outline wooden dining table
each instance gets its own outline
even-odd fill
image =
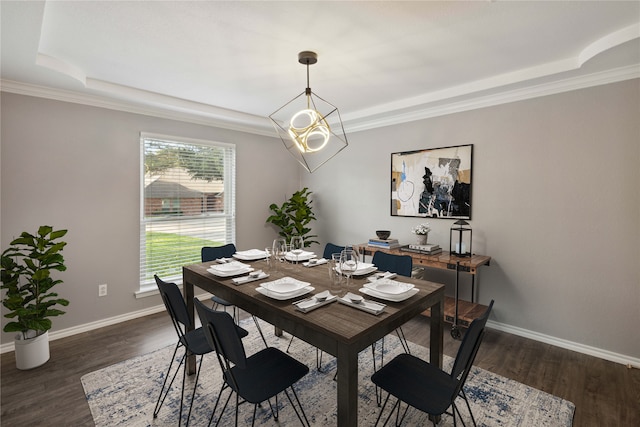
[[[318,348],[336,357],[337,361],[337,426],[358,426],[358,353],[427,309],[431,308],[430,332],[430,363],[442,368],[443,356],[444,303],[444,285],[428,281],[398,276],[395,280],[411,283],[419,290],[413,297],[401,302],[382,301],[386,306],[381,314],[375,315],[336,301],[306,313],[297,310],[291,300],[277,300],[259,293],[256,289],[262,283],[288,276],[309,283],[314,289],[313,294],[331,289],[328,264],[306,267],[301,264],[281,264],[277,271],[266,271],[270,274],[268,278],[239,285],[234,284],[231,278],[221,278],[207,271],[213,262],[183,266],[183,287],[189,314],[194,319],[194,287],[199,288],[221,297],[242,309]],[[355,276],[350,291],[357,293],[366,281],[366,277]],[[195,372],[195,356],[186,362],[190,373]],[[255,261],[251,264],[257,269],[266,269],[265,261]]]

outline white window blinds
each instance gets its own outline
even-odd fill
[[[182,266],[200,262],[200,251],[203,246],[216,246],[235,241],[235,145],[229,144],[163,136],[141,133],[142,171],[140,246],[140,278],[141,288],[155,283],[152,275],[156,274],[164,280],[179,281],[182,275]]]

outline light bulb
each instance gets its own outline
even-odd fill
[[[298,112],[292,117],[288,131],[289,135],[301,152],[305,153],[315,152],[320,150],[325,147],[329,140],[330,136],[330,127],[326,120],[317,110],[306,109]]]

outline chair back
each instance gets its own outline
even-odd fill
[[[229,362],[243,370],[246,366],[246,355],[244,347],[232,317],[227,312],[214,310],[206,306],[196,298],[194,298],[194,304],[202,325],[208,344],[218,352],[218,357],[222,357],[225,361],[220,360],[223,371],[227,371],[231,368]]]
[[[181,340],[184,336],[186,329],[191,326],[191,321],[188,313],[186,304],[180,290],[176,284],[163,281],[156,274],[154,277],[156,282],[165,307],[171,318],[177,333]]]
[[[408,277],[411,277],[412,269],[412,257],[408,255],[399,255],[391,254],[380,251],[375,251],[372,262],[380,271],[386,271]]]
[[[465,382],[469,372],[472,366],[483,338],[486,324],[494,303],[493,299],[484,313],[478,318],[474,319],[465,334],[457,353],[451,373],[451,377],[458,379],[458,386],[455,392],[454,397],[458,394]]]
[[[343,246],[339,246],[332,243],[327,243],[325,246],[323,254],[323,258],[330,260],[333,253],[340,253],[346,248]]]
[[[233,243],[229,243],[221,246],[213,247],[206,246],[201,248],[201,262],[207,262],[212,261],[221,258],[229,258],[233,256],[236,252],[236,248]]]

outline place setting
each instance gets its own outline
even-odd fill
[[[412,284],[398,281],[387,278],[381,278],[364,284],[362,288],[359,289],[360,292],[369,296],[393,302],[401,302],[413,296],[419,292],[419,289]]]
[[[246,274],[255,270],[251,265],[240,262],[235,260],[219,259],[207,269],[208,272],[219,277],[223,277],[223,278],[236,276]],[[220,261],[224,260],[224,262]]]
[[[279,279],[263,283],[258,287],[256,289],[259,293],[273,299],[280,300],[286,300],[299,297],[308,293],[312,292],[316,289],[311,286],[309,282],[304,282],[291,277],[284,277]]]
[[[349,306],[372,314],[377,315],[383,312],[386,305],[381,303],[365,299],[360,295],[350,292],[352,276],[361,274],[368,274],[378,269],[372,264],[363,263],[359,262],[360,255],[354,248],[349,248],[342,251],[339,255],[336,253],[332,260],[333,264],[330,270],[332,284],[336,281],[341,281],[341,276],[346,276],[346,280],[345,287],[347,291],[342,297],[338,298],[338,302]]]

